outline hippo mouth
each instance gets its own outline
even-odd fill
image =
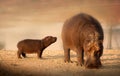
[[[54,37],[53,42],[53,43],[57,41],[57,37]]]
[[[98,69],[102,66],[101,65],[93,64],[88,64],[90,65],[86,65],[85,68],[92,69]]]
[[[98,61],[92,61],[94,62],[88,61],[86,61],[85,66],[85,68],[92,69],[99,69],[102,65],[100,61],[101,60],[96,60]]]
[[[55,41],[57,41],[57,37],[54,37]]]

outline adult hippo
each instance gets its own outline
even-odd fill
[[[57,38],[56,37],[48,36],[46,37],[41,40],[40,40],[26,39],[19,42],[18,41],[17,47],[18,49],[17,54],[18,58],[21,58],[21,54],[23,57],[26,57],[26,53],[37,53],[39,59],[40,58],[42,57],[43,50],[50,45],[55,42],[56,42]]]
[[[77,15],[76,15],[71,18],[67,20],[66,21],[63,26],[62,33],[62,37],[64,52],[64,57],[65,57],[64,61],[67,62],[71,62],[70,57],[70,50],[74,50],[77,54],[78,64],[82,66],[83,65],[85,65],[86,68],[99,68],[101,66],[101,62],[100,57],[102,56],[103,52],[103,41],[104,37],[103,30],[100,23],[94,18],[92,16],[82,13]],[[84,60],[84,52],[86,56],[86,59],[84,63]]]

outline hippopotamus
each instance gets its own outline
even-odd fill
[[[21,41],[18,42],[17,47],[18,49],[17,54],[18,58],[22,58],[21,55],[25,58],[26,57],[26,53],[37,53],[38,58],[42,58],[42,56],[43,50],[53,43],[56,42],[57,38],[56,37],[48,36],[40,40],[38,39],[25,39]]]
[[[72,50],[76,52],[77,56],[77,62],[78,60],[77,65],[85,66],[83,67],[88,68],[100,68],[102,66],[100,58],[102,56],[103,52],[103,45],[104,35],[102,27],[100,23],[95,18],[90,15],[83,13],[79,13],[81,14],[78,14],[74,16],[69,19],[66,20],[63,25],[62,32],[61,34],[62,38],[64,53],[64,61],[67,62],[73,62],[70,59],[70,50]]]

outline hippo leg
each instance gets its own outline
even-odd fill
[[[79,49],[77,52],[77,58],[78,62],[77,65],[82,65],[80,66],[84,65],[84,51]]]
[[[39,50],[37,54],[38,56],[38,58],[42,58],[42,53],[44,52]]]
[[[68,62],[68,63],[71,62],[72,64],[72,61],[70,59],[70,49],[66,48],[64,48],[64,59],[65,57],[64,61],[65,63]]]
[[[19,50],[18,49],[17,54],[18,58],[21,59],[22,57],[21,56],[22,52]]]
[[[43,51],[44,50],[40,51],[40,58],[42,58],[42,55]]]
[[[23,52],[22,51],[22,55],[25,59],[26,58],[26,54]]]

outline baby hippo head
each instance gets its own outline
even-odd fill
[[[46,47],[55,42],[56,42],[57,38],[57,37],[48,36],[43,39],[42,40],[44,44],[45,47],[46,45]]]

